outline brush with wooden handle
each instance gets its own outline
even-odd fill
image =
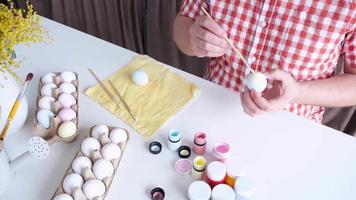
[[[5,125],[2,131],[1,130],[0,139],[2,142],[6,136],[7,133],[10,127],[10,125],[17,112],[18,109],[21,103],[22,98],[23,98],[25,93],[27,89],[27,87],[29,83],[32,79],[33,78],[33,74],[31,73],[29,73],[26,77],[25,81],[18,95],[16,100],[15,101],[14,105],[13,105],[9,114]]]
[[[254,73],[255,73],[255,69],[254,71],[251,66],[250,66],[246,60],[242,55],[239,50],[235,47],[232,41],[226,36],[224,36],[224,38],[227,42],[229,45],[238,56],[243,62],[248,69]],[[211,16],[206,10],[206,9],[202,7],[203,8],[201,8],[205,15],[210,19],[214,21],[215,21]]]

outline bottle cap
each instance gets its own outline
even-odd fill
[[[190,200],[209,200],[211,196],[211,190],[210,186],[206,183],[202,181],[196,181],[192,183],[191,183],[188,190],[188,196]]]
[[[235,200],[236,195],[235,194],[234,190],[229,186],[225,184],[220,184],[216,186],[215,186],[212,191],[212,200]]]
[[[159,187],[157,187],[151,190],[151,199],[154,200],[163,200],[165,197],[165,193],[163,189]]]
[[[195,170],[200,171],[204,171],[206,167],[206,160],[205,158],[201,156],[197,156],[197,158],[196,156],[193,162],[193,166]]]
[[[247,178],[242,176],[243,177],[239,177],[234,187],[236,194],[237,194],[242,197],[247,198],[251,197],[253,194],[255,190],[251,181]]]
[[[219,181],[224,179],[226,175],[226,165],[223,163],[219,161],[212,161],[207,167],[207,176],[213,181]]]
[[[162,147],[161,143],[157,141],[154,141],[150,143],[149,147],[149,151],[153,154],[157,154],[161,152],[162,148]]]
[[[168,137],[171,142],[176,142],[180,141],[181,137],[180,132],[174,129],[173,129],[169,131],[169,133]]]
[[[192,168],[192,162],[190,160],[186,159],[180,159],[176,161],[175,166],[176,171],[180,174],[185,175],[189,174],[191,172]]]
[[[178,154],[180,158],[187,158],[191,155],[191,151],[190,147],[186,146],[182,146],[178,148]]]
[[[206,144],[206,134],[203,132],[197,132],[195,135],[194,139],[194,143],[199,146],[202,146]]]

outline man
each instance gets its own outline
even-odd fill
[[[315,121],[320,122],[324,111],[324,106],[331,107],[349,106],[356,104],[356,2],[344,0],[296,0],[292,1],[262,0],[251,1],[247,0],[185,0],[180,12],[175,19],[173,36],[179,49],[187,55],[202,57],[210,57],[209,65],[206,78],[216,83],[240,92],[241,100],[244,111],[252,116],[284,109]],[[224,35],[231,39],[253,69],[267,75],[273,86],[268,88],[261,94],[245,88],[243,81],[250,72],[246,68],[237,55],[233,52],[224,39]],[[344,75],[334,75],[336,65],[340,57],[344,60]],[[214,20],[208,19],[202,11],[202,7],[208,11]]]

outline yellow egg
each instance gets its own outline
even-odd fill
[[[65,121],[67,122],[63,122],[59,127],[58,131],[58,135],[63,138],[65,138],[73,136],[76,132],[77,131],[77,127],[75,123],[71,121]]]

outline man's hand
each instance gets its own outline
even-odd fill
[[[290,74],[282,70],[276,69],[271,72],[267,75],[268,79],[273,81],[273,88],[265,90],[262,94],[257,92],[253,90],[251,91],[246,88],[245,91],[240,94],[242,105],[245,113],[253,117],[261,114],[278,111],[284,108],[288,104],[293,102],[298,95],[299,91],[298,83],[296,82]]]
[[[197,17],[193,24],[189,27],[189,39],[191,44],[191,48],[195,56],[202,57],[217,57],[221,56],[225,54],[228,47],[227,43],[223,37],[226,33],[216,22],[212,20],[205,16],[201,15],[201,16]]]

